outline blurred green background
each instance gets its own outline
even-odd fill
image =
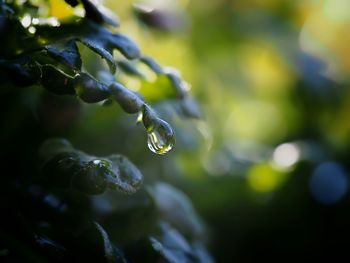
[[[147,149],[144,130],[136,125],[136,118],[125,115],[118,107],[106,107],[78,103],[75,99],[61,98],[45,95],[36,114],[43,132],[34,136],[38,141],[47,134],[68,137],[77,148],[99,156],[117,152],[127,155],[145,175],[146,184],[160,180],[170,182],[188,195],[208,228],[208,247],[217,262],[243,262],[261,258],[278,259],[321,258],[329,254],[339,258],[346,252],[350,218],[348,185],[350,164],[348,157],[350,153],[350,92],[348,87],[350,68],[350,2],[346,0],[218,0],[209,1],[192,0],[122,1],[107,0],[105,5],[118,13],[121,21],[121,32],[126,33],[138,43],[143,53],[155,57],[161,64],[176,67],[191,86],[191,93],[200,105],[204,117],[200,120],[181,119],[168,102],[157,103],[157,96],[140,81],[125,77],[121,80],[127,87],[140,92],[154,103],[154,107],[176,130],[176,144],[172,152],[165,156],[156,156]],[[85,66],[93,71],[91,64],[103,62],[87,50],[83,50],[89,62]],[[28,105],[33,91],[23,90],[21,95]],[[13,120],[13,129],[7,128],[8,134],[3,136],[4,142],[17,126]],[[21,118],[16,116],[17,108],[9,118],[22,122]],[[22,144],[19,138],[16,145]]]
[[[169,155],[156,173],[150,163],[160,161],[151,159],[146,165],[151,173],[157,174],[181,188],[188,194],[210,230],[209,246],[218,262],[243,262],[258,258],[281,259],[288,257],[299,259],[300,257],[321,258],[327,255],[339,257],[344,253],[349,232],[349,205],[348,182],[349,177],[350,95],[348,87],[348,76],[350,69],[349,43],[350,15],[350,2],[339,0],[310,1],[300,0],[258,0],[170,1],[150,1],[145,3],[173,16],[169,24],[158,18],[158,23],[135,23],[128,9],[131,3],[123,2],[124,11],[119,12],[124,20],[124,29],[138,40],[144,52],[157,58],[161,63],[176,66],[191,85],[193,95],[200,103],[205,116],[203,121],[187,123],[174,117],[172,123],[177,129],[177,144],[173,153]],[[114,3],[116,11],[121,4]]]

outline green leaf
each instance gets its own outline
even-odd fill
[[[150,29],[165,32],[179,31],[185,27],[187,19],[186,17],[179,9],[170,7],[171,8],[164,8],[163,6],[159,6],[151,1],[144,1],[139,4],[133,4],[133,10],[135,15],[139,22],[146,26]]]
[[[50,56],[51,56],[59,62],[68,66],[74,69],[78,69],[79,70],[81,69],[82,63],[78,48],[74,40],[70,40],[68,41],[61,42],[53,44],[52,44],[45,46],[45,49]]]
[[[115,191],[106,192],[102,195],[94,196],[92,197],[95,210],[104,217],[104,224],[105,228],[109,233],[110,238],[114,241],[123,244],[138,240],[151,234],[157,224],[158,218],[158,213],[152,196],[144,189],[140,189],[138,192],[131,196],[122,195]]]
[[[122,255],[117,252],[119,251],[115,249],[112,244],[109,238],[107,233],[103,228],[103,227],[96,222],[94,222],[94,225],[100,236],[100,240],[101,238],[103,242],[103,245],[104,255],[108,263],[112,263],[125,262],[125,261]]]
[[[62,152],[68,152],[72,150],[72,146],[70,142],[65,139],[57,138],[55,139],[50,139],[44,142],[41,146],[39,150],[39,157],[42,158],[42,162],[44,162],[50,159],[56,155]]]
[[[108,234],[104,228],[98,223],[94,221],[95,222],[90,223],[90,227],[83,233],[78,237],[80,238],[75,241],[80,243],[78,245],[83,252],[85,249],[84,255],[81,255],[81,261],[85,262],[84,258],[89,262],[114,263],[127,263],[123,254],[111,241]]]
[[[214,262],[200,241],[195,241],[191,243],[179,232],[169,224],[162,221],[159,225],[159,234],[154,236],[150,236],[148,239],[153,250],[158,256],[158,260],[162,262],[173,263],[180,263],[184,262],[191,263],[212,263]]]
[[[151,191],[161,215],[162,218],[173,225],[175,227],[183,234],[187,236],[198,238],[204,235],[204,227],[198,216],[195,211],[190,201],[185,194],[181,192],[172,186],[168,184],[164,183],[158,183],[154,185]]]
[[[99,194],[104,192],[107,188],[128,194],[133,194],[138,190],[142,182],[142,175],[138,169],[125,157],[120,155],[114,155],[100,158],[95,156],[91,156],[83,152],[74,149],[66,140],[52,139],[44,143],[40,151],[40,154],[43,161],[43,174],[47,182],[54,187],[74,189],[89,194]]]
[[[179,113],[183,115],[183,116],[196,119],[200,119],[202,115],[201,111],[198,105],[195,100],[191,97],[190,96],[186,96],[185,98],[179,101],[177,101]]]
[[[42,250],[46,253],[53,257],[58,258],[62,258],[63,256],[66,252],[66,248],[46,236],[42,235],[35,234],[34,237],[36,243],[40,248]]]
[[[77,95],[85,102],[90,103],[94,103],[102,101],[110,97],[110,92],[107,85],[104,84],[100,82],[95,79],[90,75],[83,72],[75,76],[75,87]]]
[[[84,29],[84,33],[78,38],[81,42],[105,59],[108,63],[110,67],[112,73],[114,73],[116,69],[116,62],[113,56],[113,50],[116,49],[120,51],[126,58],[131,59],[135,59],[140,57],[140,51],[137,45],[130,39],[124,35],[117,33],[112,33],[101,26],[90,22],[85,22],[83,25]]]
[[[6,77],[10,79],[16,86],[24,87],[29,86],[36,84],[39,80],[41,76],[41,70],[39,65],[34,60],[29,57],[24,57],[17,60],[8,61],[10,60],[0,60],[0,70],[4,72]]]
[[[122,60],[117,62],[119,67],[125,74],[136,77],[143,79],[145,79],[145,77],[144,75],[134,64],[127,61],[122,61]]]
[[[162,68],[153,58],[146,56],[142,56],[140,59],[140,61],[146,65],[158,75],[160,75],[164,73],[163,69]]]
[[[81,42],[92,50],[106,60],[112,73],[115,73],[116,67],[116,62],[113,56],[113,50],[117,49],[128,59],[135,59],[140,57],[140,51],[137,45],[129,38],[122,34],[111,32],[102,26],[86,19],[73,24],[63,24],[58,27],[51,27],[46,25],[37,26],[37,33],[43,37],[46,41],[50,42],[54,41],[56,42],[70,39],[77,40]]]
[[[100,24],[104,23],[108,24],[112,26],[116,26],[120,25],[115,15],[107,9],[102,6],[95,1],[87,0],[81,0],[83,4],[85,11],[85,17],[95,22]]]
[[[111,162],[112,166],[110,171],[119,171],[116,173],[110,175],[108,182],[108,187],[111,189],[119,190],[119,191],[130,194],[134,193],[138,190],[141,185],[142,181],[142,174],[135,165],[128,160],[125,156],[119,155],[111,155],[107,157]]]
[[[112,83],[109,87],[109,89],[111,93],[115,99],[123,109],[126,112],[131,114],[140,112],[142,107],[144,104],[143,100],[141,99],[139,95],[134,92],[131,91],[119,83],[114,82],[116,83]]]
[[[188,89],[188,84],[183,80],[182,80],[180,76],[175,70],[171,69],[167,69],[165,72],[165,76],[169,79],[176,93],[176,97],[179,99],[183,99],[186,95],[189,88]]]
[[[106,60],[109,66],[110,70],[113,74],[116,72],[117,64],[112,54],[113,54],[113,50],[106,46],[102,41],[96,40],[94,38],[86,37],[81,37],[80,40],[83,44],[99,55]]]
[[[68,75],[61,70],[52,65],[43,65],[41,68],[42,75],[41,78],[41,84],[44,88],[53,93],[59,95],[71,95],[75,94],[75,82],[74,78]]]
[[[161,233],[160,237],[151,237],[149,238],[151,245],[155,251],[157,253],[164,259],[169,263],[196,262],[195,257],[191,249],[190,244],[186,240],[178,231],[171,227],[167,224],[163,223],[160,226]]]
[[[122,34],[117,33],[113,34],[110,34],[110,35],[109,39],[112,46],[120,51],[126,58],[131,59],[135,59],[140,57],[140,51],[136,43],[131,40],[131,39],[124,35]]]

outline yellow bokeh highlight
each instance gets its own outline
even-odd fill
[[[251,88],[255,91],[257,95],[264,96],[271,96],[285,94],[292,86],[293,81],[295,77],[293,73],[283,61],[278,51],[274,47],[262,44],[250,45],[244,46],[240,52],[242,60],[241,61],[241,67],[244,69]]]
[[[49,16],[51,16],[55,17],[59,19],[65,19],[70,17],[74,15],[74,9],[63,0],[49,0],[49,5],[50,7],[49,12]]]
[[[282,114],[274,104],[257,100],[246,100],[242,99],[237,101],[228,117],[223,131],[226,138],[228,139],[251,140],[266,143],[277,141],[282,139],[286,134],[286,124]]]
[[[248,184],[254,191],[263,193],[270,192],[274,190],[280,186],[285,180],[286,178],[286,174],[275,170],[268,164],[257,164],[252,166],[251,166],[247,174],[247,180]]]

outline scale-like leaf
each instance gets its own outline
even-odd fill
[[[151,193],[152,193],[158,208],[163,219],[169,222],[178,229],[180,230],[180,232],[188,236],[195,237],[199,237],[203,236],[204,232],[204,227],[197,214],[192,206],[190,201],[186,195],[172,186],[168,184],[164,183],[157,183],[152,189]]]
[[[117,61],[117,63],[119,67],[125,74],[136,77],[143,79],[145,79],[145,77],[144,75],[134,64],[124,60],[119,60],[121,61]]]
[[[146,65],[158,75],[163,74],[164,72],[162,68],[153,58],[146,56],[142,56],[140,59],[140,61]]]
[[[54,187],[65,188],[71,188],[89,194],[99,194],[104,192],[107,188],[130,194],[135,193],[139,188],[142,182],[142,174],[126,157],[119,155],[112,155],[108,157],[99,158],[74,149],[71,145],[67,144],[66,140],[53,139],[44,143],[40,153],[44,162],[43,169],[43,173],[48,182]]]
[[[45,25],[37,26],[37,31],[46,41],[50,42],[55,41],[55,42],[69,39],[78,40],[105,59],[109,66],[113,74],[116,69],[116,62],[113,56],[113,50],[117,49],[128,59],[135,59],[140,57],[140,51],[136,43],[134,43],[131,39],[120,33],[112,33],[101,25],[85,19],[75,24],[63,24],[58,27],[52,27]]]
[[[98,54],[105,59],[108,63],[112,72],[114,73],[116,69],[116,62],[113,56],[113,50],[116,49],[120,51],[126,58],[130,59],[134,59],[140,57],[140,51],[138,47],[132,40],[125,36],[121,34],[117,33],[112,33],[104,28],[95,24],[89,22],[84,24],[85,28],[85,32],[79,39],[81,42]]]
[[[59,62],[68,66],[74,69],[80,70],[81,69],[82,63],[78,48],[74,40],[68,40],[70,41],[61,42],[45,46],[47,53]]]
[[[143,244],[144,248],[148,248],[147,255],[151,255],[153,262],[181,263],[185,262],[188,263],[212,263],[214,262],[200,241],[189,242],[183,235],[174,228],[165,222],[161,222],[159,225],[159,231],[158,235],[152,236],[148,238],[149,245]]]
[[[111,162],[111,171],[116,171],[112,175],[111,173],[108,179],[108,186],[109,188],[118,190],[122,192],[131,194],[137,191],[142,183],[142,174],[135,165],[128,160],[125,156],[119,155],[112,155],[107,157]]]
[[[160,230],[160,234],[156,236],[149,237],[149,241],[153,250],[161,258],[159,259],[161,262],[174,263],[183,263],[181,262],[194,263],[199,262],[197,257],[193,252],[190,244],[177,230],[171,227],[166,223],[162,222],[159,226]]]
[[[123,109],[126,112],[131,114],[140,112],[142,107],[144,104],[143,100],[141,99],[139,95],[134,92],[131,91],[119,83],[114,82],[116,83],[111,84],[109,87],[111,93],[115,99]]]
[[[103,83],[98,81],[95,79],[90,75],[83,72],[75,76],[75,86],[77,95],[85,102],[90,103],[94,103],[102,101],[106,99],[110,96],[110,92],[107,85],[103,84]]]
[[[83,4],[85,11],[85,17],[90,19],[95,22],[100,24],[104,23],[108,24],[112,26],[118,26],[119,24],[117,17],[111,12],[95,1],[93,0],[81,0]]]
[[[103,43],[102,39],[98,40],[93,37],[81,37],[79,40],[86,46],[99,55],[104,59],[105,59],[109,66],[111,72],[114,74],[116,70],[117,66],[117,64],[113,56],[113,50],[108,47]]]
[[[15,85],[22,87],[30,86],[35,84],[39,81],[41,74],[41,70],[38,64],[32,59],[28,57],[23,57],[22,59],[10,61],[8,60],[0,60],[0,71],[4,72],[5,77],[9,78]]]
[[[46,89],[57,95],[71,95],[75,94],[75,83],[74,78],[66,74],[61,70],[52,65],[45,65],[41,67],[42,76],[41,77],[41,85]]]
[[[181,114],[186,117],[197,119],[200,119],[202,115],[199,105],[196,102],[191,96],[186,96],[185,98],[177,102],[180,113]]]
[[[126,261],[120,251],[113,246],[112,242],[111,242],[107,233],[101,225],[96,222],[94,222],[94,226],[96,230],[97,230],[99,234],[99,238],[94,239],[98,241],[100,240],[98,239],[102,239],[103,246],[104,256],[107,262],[108,263],[122,263],[126,262]]]

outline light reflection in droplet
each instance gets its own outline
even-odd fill
[[[168,152],[173,148],[174,142],[175,142],[173,133],[169,134],[170,133],[165,130],[164,126],[161,126],[157,127],[152,131],[148,133],[148,141],[147,139],[148,148],[153,152],[157,154],[164,154]]]
[[[310,190],[312,195],[315,200],[321,203],[330,205],[339,202],[345,195],[348,189],[348,180],[346,176],[345,172],[342,166],[335,162],[325,162],[317,166],[313,173],[310,180]]]

